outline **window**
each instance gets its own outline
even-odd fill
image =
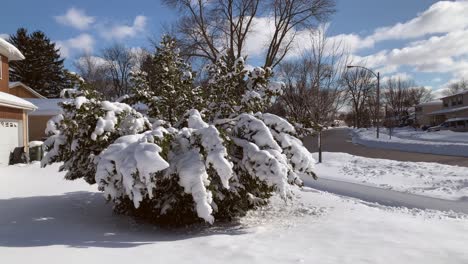
[[[457,123],[457,127],[462,128],[466,127],[465,126],[465,121],[458,121]]]
[[[452,97],[451,100],[451,106],[456,106],[457,104],[457,97]]]
[[[461,96],[458,96],[458,105],[462,105],[463,103],[463,95],[459,95]]]
[[[443,100],[443,103],[444,107],[448,107],[448,100]]]

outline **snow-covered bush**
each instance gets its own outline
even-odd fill
[[[296,129],[287,120],[272,114],[262,113],[282,91],[282,84],[269,81],[273,73],[268,69],[255,68],[250,71],[245,69],[243,59],[238,59],[232,68],[225,65],[221,56],[218,62],[208,67],[209,80],[195,93],[192,84],[183,83],[190,77],[183,73],[185,68],[179,60],[174,46],[166,38],[154,59],[154,68],[164,72],[157,77],[164,91],[153,91],[144,72],[135,73],[133,94],[122,100],[131,104],[144,103],[148,108],[148,116],[144,117],[127,104],[100,100],[98,96],[85,90],[75,92],[69,102],[63,103],[64,114],[49,121],[48,130],[50,137],[46,142],[48,152],[43,161],[43,166],[52,162],[65,162],[61,169],[67,171],[66,179],[84,178],[89,183],[96,183],[107,199],[113,201],[115,210],[119,212],[140,217],[159,224],[180,225],[202,221],[212,224],[216,220],[228,220],[245,215],[247,211],[266,204],[271,196],[277,193],[284,199],[291,198],[293,187],[302,185],[301,177],[316,177],[313,171],[314,160],[297,137]],[[173,93],[180,104],[169,109],[165,103]]]
[[[71,180],[83,178],[90,184],[95,183],[95,162],[99,154],[120,136],[136,134],[145,131],[151,127],[146,118],[126,104],[106,101],[101,101],[96,98],[87,98],[86,96],[91,97],[95,97],[95,95],[86,91],[74,93],[68,94],[72,98],[60,104],[64,112],[48,121],[46,131],[49,137],[44,144],[48,151],[41,163],[44,166],[53,162],[65,162],[60,168],[61,171],[67,171],[65,178]]]

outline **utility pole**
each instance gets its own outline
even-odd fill
[[[322,163],[322,138],[321,140],[322,133],[322,129],[320,128],[318,136],[318,145],[319,159],[319,163]]]
[[[376,101],[377,99],[377,109],[376,114],[377,120],[377,139],[379,139],[380,129],[380,72],[377,72],[377,96]]]

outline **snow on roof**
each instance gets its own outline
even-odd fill
[[[52,116],[57,115],[62,113],[62,109],[59,105],[59,103],[64,102],[70,100],[68,99],[47,99],[25,98],[27,101],[37,106],[37,110],[29,115],[33,116]]]
[[[441,100],[435,100],[433,101],[427,102],[416,105],[419,106],[431,106],[442,105],[443,103],[443,101]]]
[[[455,96],[460,95],[468,94],[468,90],[464,90],[466,91],[462,91],[458,93],[443,97],[440,99],[443,99]]]
[[[25,84],[21,82],[10,82],[9,84],[9,88],[11,89],[17,87],[17,86],[21,86],[36,96],[40,98],[45,99],[46,97],[40,94],[30,87]]]
[[[465,110],[468,110],[468,106],[466,106],[464,107],[454,108],[444,109],[429,113],[429,115],[433,115],[449,113],[457,112]]]
[[[25,58],[21,52],[14,46],[5,40],[1,38],[0,39],[0,54],[1,54],[7,57],[10,61],[19,60],[24,60]]]
[[[7,93],[1,92],[0,93],[0,106],[4,106],[12,108],[24,109],[29,110],[36,110],[37,108],[34,104],[23,99]]]
[[[445,121],[447,122],[462,121],[468,120],[468,117],[459,117],[457,118],[452,118]]]

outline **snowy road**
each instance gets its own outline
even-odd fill
[[[454,211],[468,214],[468,201],[464,200],[454,201],[440,199],[417,195],[405,193],[357,184],[333,180],[325,179],[314,180],[311,178],[303,178],[304,185],[315,189],[358,199],[369,202],[376,203],[387,206],[402,207],[424,209],[430,209],[444,211]]]
[[[373,158],[387,159],[401,161],[424,162],[434,162],[442,164],[468,167],[468,157],[463,157],[439,155],[420,153],[398,151],[396,150],[372,148],[366,147],[361,145],[353,144],[350,135],[350,129],[346,128],[339,128],[327,130],[323,133],[322,140],[323,143],[322,150],[328,152],[341,152],[364,157]],[[307,149],[313,153],[318,151],[317,146],[317,138],[310,136],[303,139],[303,142]]]

